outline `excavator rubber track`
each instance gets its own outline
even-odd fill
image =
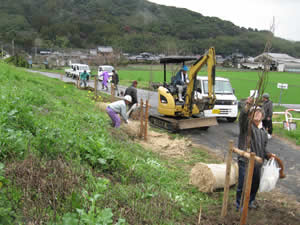
[[[158,115],[149,115],[149,122],[150,122],[152,126],[160,128],[165,129],[172,132],[177,132],[181,130],[197,128],[209,128],[207,127],[218,125],[216,118],[217,117],[212,117],[206,118],[202,117],[182,118],[177,118],[169,117]]]

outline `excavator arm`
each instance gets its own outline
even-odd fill
[[[187,89],[185,97],[185,102],[183,112],[184,116],[188,117],[192,116],[193,105],[196,104],[200,112],[202,112],[207,109],[212,109],[214,105],[216,99],[214,91],[215,77],[215,69],[216,63],[215,54],[215,50],[212,46],[205,54],[196,61],[190,69],[188,77],[189,78],[189,82],[187,86]],[[208,96],[200,100],[195,99],[195,94],[196,80],[197,74],[200,70],[206,63],[207,64],[208,80]]]

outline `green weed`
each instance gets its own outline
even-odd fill
[[[112,224],[194,224],[197,220],[200,203],[205,211],[210,204],[220,204],[220,193],[212,196],[200,192],[189,184],[189,174],[185,169],[184,161],[163,159],[158,155],[144,149],[136,143],[132,143],[123,132],[112,130],[109,125],[110,121],[106,114],[95,110],[94,103],[88,96],[86,91],[78,90],[72,85],[66,84],[57,79],[53,79],[34,74],[0,63],[0,154],[1,160],[9,165],[4,178],[10,180],[14,180],[14,183],[6,183],[6,188],[1,188],[0,204],[7,205],[8,211],[1,211],[10,216],[10,222],[16,224],[24,222],[67,224],[87,224],[91,223]],[[209,161],[209,155],[195,152],[196,156],[189,159],[190,166],[197,161]],[[15,200],[8,203],[11,198]]]

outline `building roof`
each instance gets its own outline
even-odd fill
[[[110,46],[98,46],[97,48],[98,52],[107,53],[112,53],[113,52],[113,48]]]
[[[263,53],[254,58],[255,61],[260,61],[260,59],[265,58],[267,58],[273,61],[275,61],[279,63],[292,62],[300,63],[300,59],[298,59],[288,55],[289,54],[277,53]]]

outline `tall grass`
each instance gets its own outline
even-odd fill
[[[0,164],[0,224],[40,223],[55,224],[125,224],[124,220],[129,224],[196,224],[200,203],[205,211],[210,204],[220,204],[221,194],[208,195],[200,192],[188,184],[189,174],[182,160],[172,160],[164,159],[157,155],[133,142],[120,130],[110,128],[110,121],[106,114],[96,110],[88,92],[76,89],[73,85],[65,84],[57,79],[53,79],[21,70],[0,62],[0,157],[2,164]],[[214,160],[207,155],[198,150],[192,158],[190,164],[200,161]]]

